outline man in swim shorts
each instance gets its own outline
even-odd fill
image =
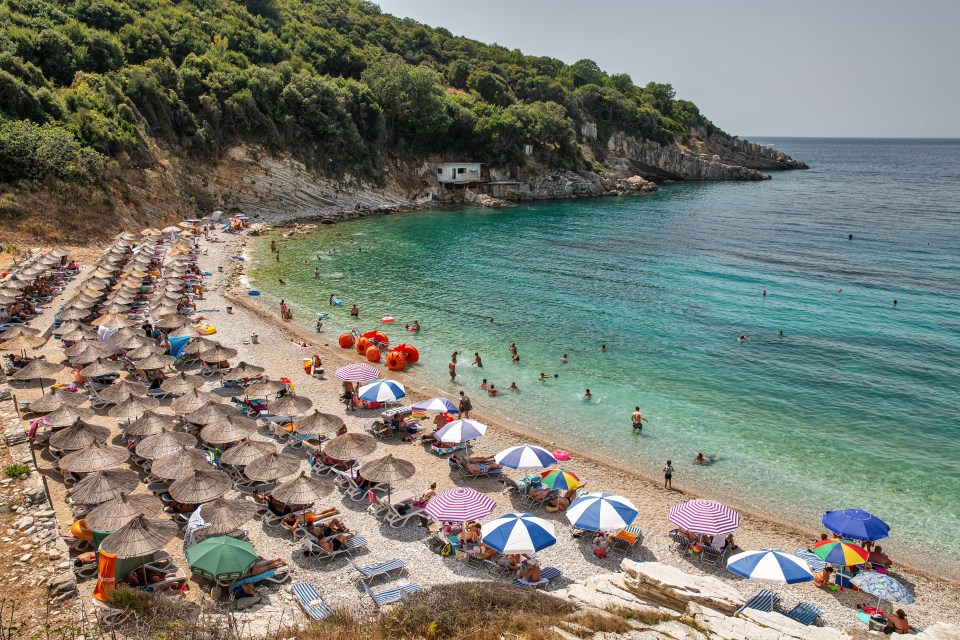
[[[642,422],[646,420],[640,411],[639,406],[637,406],[631,417],[633,428],[636,430],[642,430],[643,427]]]
[[[455,357],[453,358],[448,365],[449,374],[452,382],[456,379],[456,362]]]

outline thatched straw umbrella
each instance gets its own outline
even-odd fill
[[[167,334],[169,338],[176,338],[185,337],[196,338],[198,334],[196,329],[189,325],[186,325],[172,330]]]
[[[65,342],[72,342],[74,343],[86,339],[94,339],[97,337],[95,332],[91,328],[76,327],[71,329],[62,331],[60,335],[61,340]]]
[[[120,315],[114,310],[104,314],[91,322],[92,325],[99,327],[113,328],[118,329],[132,325],[134,323],[124,315]]]
[[[161,355],[154,354],[135,363],[136,367],[144,371],[157,370],[164,369],[174,364],[175,358],[171,356]]]
[[[88,353],[97,353],[103,357],[108,357],[112,355],[103,343],[99,341],[95,335],[88,334],[76,341],[70,346],[65,348],[64,353],[67,357],[72,359]],[[88,364],[97,358],[83,362],[83,364]]]
[[[225,535],[232,532],[253,518],[257,511],[256,505],[247,500],[230,500],[221,498],[203,504],[200,508],[200,517],[204,520],[203,536]]]
[[[100,545],[100,551],[116,555],[119,558],[130,558],[148,555],[160,550],[176,536],[179,531],[178,525],[171,520],[163,519],[148,520],[142,515],[137,515],[123,526],[106,537]]]
[[[238,380],[246,378],[254,378],[264,373],[265,368],[247,363],[242,360],[239,364],[233,367],[224,375],[224,379],[229,380]]]
[[[160,433],[146,438],[136,446],[135,451],[138,456],[147,459],[154,460],[179,451],[184,446],[190,447],[197,445],[197,438],[189,433],[163,429]]]
[[[200,359],[206,362],[218,362],[227,361],[237,356],[239,352],[235,349],[219,345],[208,350],[202,351],[197,354]]]
[[[186,414],[191,413],[210,403],[221,403],[221,398],[210,393],[204,392],[194,389],[180,396],[171,403],[171,407],[176,414]]]
[[[329,414],[323,413],[318,410],[314,410],[313,412],[301,418],[295,422],[294,429],[296,432],[304,435],[311,435],[334,434],[346,425],[342,418]]]
[[[126,356],[132,360],[141,360],[149,358],[156,355],[163,355],[163,349],[155,345],[151,342],[147,342],[126,351]],[[139,367],[139,363],[134,363]]]
[[[329,495],[333,490],[332,483],[307,475],[302,470],[296,477],[277,486],[271,493],[274,499],[289,505],[309,505]]]
[[[86,377],[98,377],[107,375],[118,372],[122,367],[119,362],[101,358],[80,370],[80,375]]]
[[[178,329],[178,328],[190,325],[190,320],[185,316],[177,314],[169,314],[158,319],[158,321],[153,325],[162,329]]]
[[[26,335],[35,336],[39,335],[40,331],[41,330],[23,325],[17,325],[0,333],[0,341],[5,341],[21,335]]]
[[[141,417],[122,428],[127,436],[133,436],[146,437],[156,435],[166,429],[173,428],[173,416],[159,414],[151,411],[146,411]]]
[[[142,396],[146,394],[148,390],[147,386],[141,383],[134,381],[128,377],[117,381],[98,392],[99,397],[103,400],[109,403],[116,404],[124,401],[132,396]]]
[[[74,424],[53,434],[50,438],[50,446],[61,451],[76,451],[95,443],[104,443],[109,439],[111,432],[108,428],[92,425],[77,420]]]
[[[182,447],[177,451],[169,454],[153,461],[150,467],[151,474],[166,480],[176,480],[190,475],[196,470],[208,470],[213,467],[203,451],[193,448]]]
[[[38,380],[42,394],[44,389],[42,380],[59,372],[63,369],[63,365],[51,362],[42,357],[34,360],[22,368],[13,373],[11,377],[13,380],[22,381]]]
[[[244,469],[244,475],[251,480],[269,482],[292,475],[300,469],[300,459],[292,455],[280,453],[270,453],[246,465]]]
[[[69,321],[72,320],[83,320],[91,316],[91,311],[88,309],[82,309],[75,307],[71,307],[59,314],[61,320]]]
[[[395,457],[391,454],[384,457],[365,463],[359,470],[360,475],[366,479],[374,482],[387,484],[389,502],[391,486],[395,482],[412,477],[416,472],[415,464]]]
[[[276,446],[273,442],[265,441],[245,440],[239,444],[228,449],[221,455],[220,460],[221,465],[245,466],[258,459],[268,454],[277,452]]]
[[[101,504],[86,514],[84,518],[86,527],[91,530],[95,529],[101,531],[115,531],[121,528],[137,516],[149,516],[159,513],[163,507],[162,501],[153,495],[145,494],[128,495],[122,492],[118,497]]]
[[[313,406],[312,401],[308,398],[289,393],[278,399],[268,401],[268,408],[270,412],[276,415],[284,415],[291,416],[301,414],[307,411]]]
[[[155,342],[141,333],[136,333],[129,336],[118,339],[114,338],[114,344],[125,350],[132,350],[144,346],[155,346]]]
[[[129,459],[129,451],[124,448],[94,443],[82,449],[69,453],[59,460],[59,467],[64,470],[73,473],[87,473],[106,470],[115,467]]]
[[[211,339],[203,337],[197,337],[193,339],[184,347],[183,352],[195,355],[202,351],[210,350],[215,347],[220,346],[219,343]]]
[[[337,437],[327,443],[323,447],[324,453],[333,458],[340,460],[348,460],[362,457],[371,453],[376,449],[377,445],[376,441],[373,436],[367,434],[351,432]]]
[[[113,407],[108,411],[108,415],[119,420],[134,420],[138,418],[147,411],[157,408],[160,404],[158,399],[144,396],[137,396],[131,395],[124,400]]]
[[[205,426],[200,432],[200,439],[211,444],[223,444],[242,440],[253,434],[257,429],[256,421],[239,415],[225,416]]]
[[[228,416],[240,416],[237,411],[232,405],[222,404],[208,404],[195,411],[183,416],[187,421],[193,424],[200,425],[207,425]]]
[[[196,471],[192,474],[174,481],[169,488],[169,494],[175,501],[185,504],[195,504],[207,502],[221,497],[231,490],[233,486],[233,481],[227,473],[217,470],[212,469],[203,471]]]
[[[70,363],[75,366],[80,365],[85,366],[93,363],[100,359],[108,358],[113,355],[109,350],[97,344],[88,343],[77,355],[69,356]]]
[[[46,415],[45,418],[50,427],[69,427],[81,420],[91,418],[94,414],[93,410],[72,406],[65,406]]]
[[[29,349],[34,349],[38,348],[46,343],[47,339],[38,335],[31,335],[24,333],[0,343],[0,348],[7,351],[25,351]]]
[[[275,394],[288,388],[286,383],[276,380],[266,379],[247,388],[245,393],[249,396],[256,397],[267,397]]]
[[[139,478],[135,472],[129,469],[116,468],[91,473],[75,484],[69,492],[69,497],[73,503],[84,505],[99,504],[114,499],[122,493],[132,492],[139,485]]]
[[[85,395],[77,393],[73,393],[61,390],[62,389],[52,388],[39,398],[30,403],[30,410],[37,414],[53,412],[65,407],[77,407],[88,399]]]
[[[188,374],[185,372],[179,372],[163,381],[160,386],[161,389],[175,395],[181,395],[189,391],[200,388],[204,385],[204,380],[198,376]]]

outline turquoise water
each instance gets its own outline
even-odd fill
[[[478,406],[532,425],[559,443],[576,442],[656,476],[667,458],[674,460],[676,485],[706,484],[734,502],[778,514],[814,526],[823,510],[857,506],[881,515],[914,550],[932,545],[945,550],[956,534],[960,513],[960,197],[960,141],[768,140],[813,167],[810,171],[778,173],[771,182],[666,185],[661,192],[643,197],[529,205],[505,210],[435,211],[342,223],[282,241],[282,263],[269,259],[268,240],[253,248],[253,282],[267,293],[286,298],[300,320],[326,310],[330,292],[348,301],[332,310],[327,327],[332,340],[345,327],[378,328],[381,315],[398,318],[389,334],[395,343],[411,337],[402,326],[418,319],[424,330],[411,340],[424,354],[417,374],[452,395],[464,387]],[[515,381],[522,391],[487,399],[477,387],[484,376],[501,388]],[[652,423],[635,435],[628,418],[637,404]],[[449,383],[447,364],[451,350],[461,350],[456,386]],[[690,464],[697,450],[720,458],[705,469]],[[352,323],[346,313],[353,302],[361,308],[361,323]],[[510,363],[509,343],[518,345],[521,364]],[[470,366],[475,350],[483,357],[484,370]],[[581,399],[586,387],[594,393],[591,403]],[[559,377],[537,382],[541,372]]]

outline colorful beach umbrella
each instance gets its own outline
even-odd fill
[[[358,391],[359,398],[368,402],[392,402],[404,397],[406,394],[404,386],[400,383],[392,380],[379,380],[363,386]]]
[[[878,609],[881,599],[895,604],[911,604],[916,600],[901,583],[891,576],[873,571],[864,571],[854,576],[850,581],[862,591],[878,597]]]
[[[527,554],[539,551],[556,543],[554,524],[529,513],[522,514],[509,514],[481,526],[481,534],[484,544],[493,548],[503,554]]]
[[[429,500],[424,510],[438,520],[456,522],[475,520],[491,514],[496,506],[496,501],[473,489],[461,487],[440,492]]]
[[[669,512],[669,519],[671,523],[691,533],[709,535],[724,535],[735,531],[739,526],[740,518],[738,513],[732,509],[722,504],[712,500],[694,499],[672,507]]]
[[[839,537],[862,541],[875,541],[889,537],[890,527],[882,520],[866,511],[858,509],[846,509],[835,511],[829,511],[822,516],[822,523],[824,527]]]
[[[427,412],[444,413],[459,413],[458,407],[451,400],[441,397],[435,398],[412,405],[413,409]]]
[[[553,469],[545,471],[541,475],[541,484],[551,489],[562,491],[573,489],[580,487],[582,483],[577,475],[569,471],[562,469]]]
[[[190,567],[193,572],[213,580],[239,578],[247,568],[253,564],[258,558],[256,550],[250,542],[227,536],[216,536],[204,540],[190,547],[185,553]]]
[[[630,525],[638,515],[638,511],[634,504],[626,498],[613,494],[603,492],[601,493],[588,493],[576,499],[566,510],[566,515],[574,528],[591,531],[608,531],[622,529]]]
[[[334,376],[343,381],[354,382],[367,382],[378,379],[380,375],[380,370],[373,366],[365,363],[358,363],[345,366],[337,369]]]
[[[832,564],[844,566],[852,566],[862,564],[868,561],[869,556],[869,552],[849,540],[831,539],[819,541],[811,550],[814,554],[826,562]]]
[[[495,459],[498,464],[504,467],[521,470],[541,469],[556,464],[556,458],[547,450],[538,446],[525,444],[508,448],[496,454]]]
[[[440,429],[435,435],[436,440],[447,443],[457,443],[466,442],[483,436],[487,430],[487,426],[479,422],[468,419],[461,419],[449,423]]]
[[[728,570],[747,579],[778,583],[793,584],[812,581],[814,577],[804,560],[793,555],[778,551],[766,549],[741,552],[730,557],[727,563]]]

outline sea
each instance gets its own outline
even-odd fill
[[[423,383],[452,398],[463,388],[481,412],[508,418],[561,445],[584,449],[655,478],[668,459],[675,468],[674,483],[815,531],[824,510],[862,507],[889,522],[897,551],[927,565],[931,553],[953,557],[960,519],[960,140],[757,138],[810,165],[807,171],[774,172],[771,181],[664,184],[658,193],[630,197],[531,203],[505,209],[434,210],[343,222],[291,237],[265,236],[249,249],[251,285],[290,305],[298,320],[311,323],[324,312],[324,332],[332,344],[342,331],[384,329],[393,342],[410,341],[422,354],[414,372]],[[632,428],[630,416],[637,405],[649,421],[639,433]],[[459,353],[456,382],[449,381],[447,365],[454,350]],[[502,391],[492,398],[478,387],[484,378]],[[698,451],[716,460],[705,467],[692,464]],[[270,256],[269,239],[280,242],[281,263]],[[404,328],[416,320],[423,329],[415,335]],[[359,322],[347,315],[352,304],[360,308]],[[510,343],[516,343],[520,362],[511,361]],[[346,304],[330,307],[331,293]]]

